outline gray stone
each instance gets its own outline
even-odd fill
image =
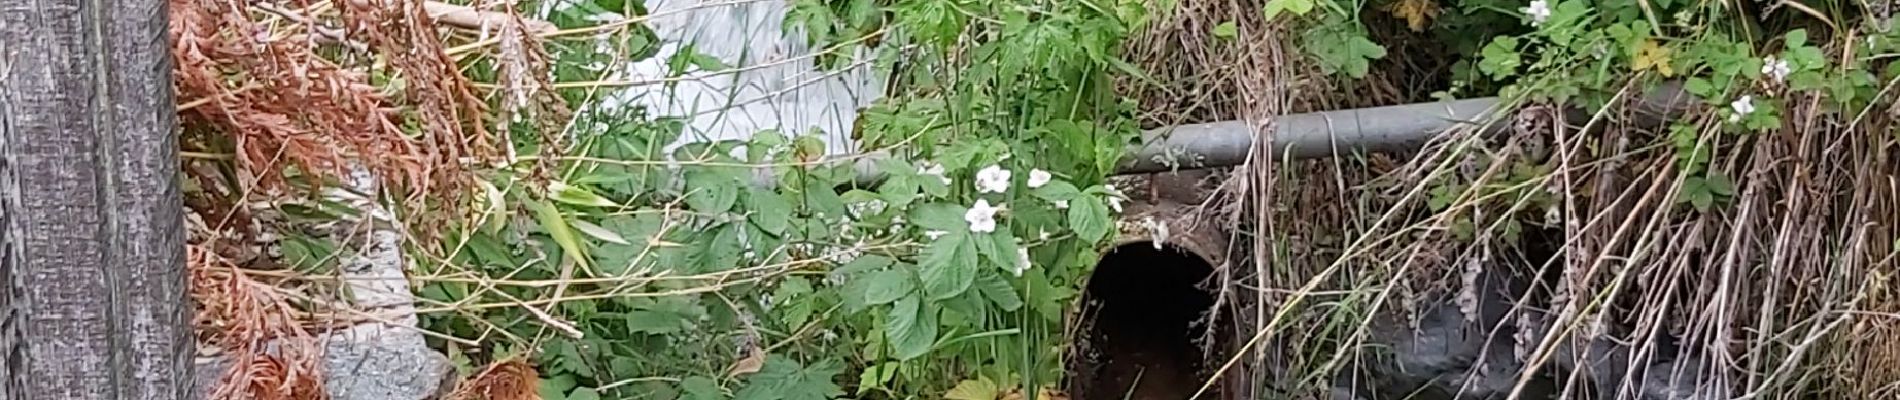
[[[427,347],[422,335],[414,330],[388,327],[380,324],[366,324],[328,333],[314,340],[323,342],[322,373],[324,389],[332,400],[416,400],[437,399],[453,389],[455,369],[447,357]],[[195,363],[197,392],[209,394],[218,387],[220,380],[232,362],[228,356],[198,357]],[[266,352],[275,353],[275,344],[267,346]]]

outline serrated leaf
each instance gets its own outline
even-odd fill
[[[1674,71],[1671,65],[1672,59],[1671,49],[1661,46],[1654,40],[1647,40],[1642,43],[1635,58],[1632,62],[1632,68],[1636,71],[1641,71],[1653,69],[1665,77],[1673,76]]]
[[[997,400],[1001,390],[997,385],[986,377],[980,377],[974,380],[964,380],[943,395],[946,400]]]
[[[1070,200],[1080,195],[1081,191],[1073,185],[1068,182],[1059,180],[1054,180],[1041,187],[1031,190],[1031,193],[1037,197],[1052,202]]]
[[[969,223],[962,218],[968,208],[956,205],[937,203],[920,205],[913,209],[909,218],[912,223],[926,230],[934,230],[948,232],[967,232],[969,228]]]
[[[682,379],[679,384],[681,392],[684,394],[681,400],[724,400],[726,397],[721,391],[717,383],[713,379],[701,376],[695,376]]]
[[[930,245],[924,252],[920,267],[920,279],[925,293],[933,300],[940,300],[957,296],[969,288],[974,281],[977,268],[973,240],[967,232],[951,232]]]
[[[582,233],[600,240],[615,244],[626,245],[631,244],[625,238],[614,232],[598,225],[582,220],[576,219],[569,222],[578,230]]]
[[[983,258],[988,260],[994,265],[1005,268],[1009,268],[1017,263],[1017,249],[1016,238],[1007,231],[999,231],[994,233],[984,234],[973,234],[971,237],[975,243],[979,253]]]
[[[1111,223],[1108,207],[1099,199],[1088,195],[1071,200],[1068,212],[1068,220],[1071,228],[1079,238],[1086,242],[1096,242],[1105,237],[1110,229]]]
[[[783,235],[789,226],[793,213],[792,206],[778,193],[763,189],[753,188],[748,196],[751,207],[748,219],[765,231],[777,235]]]
[[[1016,289],[1004,278],[1000,271],[990,270],[980,274],[975,286],[983,296],[1004,311],[1015,311],[1024,305],[1022,298],[1016,293]]]
[[[770,355],[763,368],[757,373],[749,377],[747,386],[738,393],[737,398],[743,400],[828,400],[845,392],[833,382],[834,377],[843,372],[843,367],[830,360],[822,360],[806,366],[784,356]]]
[[[893,356],[900,361],[908,361],[928,353],[935,342],[938,328],[935,308],[923,307],[921,298],[915,296],[908,296],[896,302],[886,321],[886,334],[892,348]]]
[[[1711,172],[1704,181],[1705,186],[1714,194],[1722,196],[1732,196],[1734,192],[1733,184],[1729,177],[1721,173]]]
[[[869,278],[865,300],[868,304],[875,305],[889,304],[908,295],[915,287],[909,272],[903,269],[888,269],[873,273]]]
[[[686,203],[697,211],[712,213],[721,213],[730,210],[737,201],[741,181],[724,167],[698,167],[689,169],[685,174],[685,184],[689,191],[686,198]]]

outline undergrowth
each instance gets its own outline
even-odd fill
[[[660,40],[646,4],[617,0],[522,3],[496,11],[497,25],[419,26],[421,2],[395,1],[265,8],[177,0],[172,8],[196,212],[206,224],[193,262],[201,304],[238,304],[247,311],[200,314],[210,322],[274,315],[267,325],[204,335],[245,351],[268,335],[306,335],[279,305],[319,306],[256,293],[261,280],[284,292],[324,293],[350,243],[296,230],[361,215],[315,190],[373,173],[400,218],[422,328],[475,379],[457,393],[534,393],[545,399],[647,398],[779,400],[942,397],[968,400],[1059,396],[1075,299],[1129,199],[1107,181],[1143,128],[1436,98],[1498,96],[1500,129],[1458,129],[1416,154],[1319,161],[1262,160],[1237,171],[1235,232],[1250,237],[1251,265],[1227,266],[1246,345],[1231,361],[1281,363],[1254,370],[1260,393],[1321,393],[1359,356],[1376,316],[1429,309],[1437,296],[1473,303],[1479,274],[1493,269],[1559,277],[1528,289],[1512,319],[1565,327],[1556,334],[1518,338],[1519,359],[1541,364],[1566,340],[1683,338],[1706,363],[1705,393],[1783,398],[1881,398],[1894,395],[1900,340],[1893,321],[1894,224],[1892,58],[1900,41],[1883,8],[1871,14],[1860,2],[1780,2],[1768,8],[1689,0],[1263,0],[1259,1],[797,0],[785,4],[784,26],[816,53],[771,62],[816,65],[825,75],[872,68],[889,82],[845,133],[766,128],[734,140],[695,130],[706,120],[629,104],[629,93],[657,96],[760,68]],[[1659,86],[1694,95],[1663,118],[1635,113]],[[728,92],[727,102],[765,102],[813,81],[795,79],[767,94]],[[229,250],[250,245],[234,236],[282,235],[265,257]],[[752,6],[739,0],[697,4],[672,12]],[[634,76],[622,65],[663,64],[660,76]],[[253,227],[252,212],[288,215],[272,227]],[[846,135],[854,151],[833,151]]]

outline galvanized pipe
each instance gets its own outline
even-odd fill
[[[1275,118],[1273,157],[1312,159],[1359,153],[1382,153],[1415,150],[1443,132],[1463,126],[1492,123],[1491,130],[1499,127],[1491,114],[1500,103],[1497,97],[1481,98],[1286,115]],[[1157,129],[1144,132],[1142,144],[1131,146],[1117,168],[1117,174],[1140,174],[1192,169],[1230,167],[1244,164],[1253,142],[1253,130],[1245,121],[1222,121]],[[1682,90],[1678,81],[1660,83],[1652,92],[1627,102],[1622,114],[1635,126],[1648,127],[1660,126],[1698,101]],[[882,177],[873,165],[882,155],[856,158],[859,185],[873,187]],[[1571,109],[1567,113],[1571,121],[1583,121],[1591,117],[1591,110]]]
[[[1494,97],[1286,115],[1275,118],[1273,157],[1308,159],[1360,153],[1396,152],[1417,149],[1437,135],[1457,127],[1487,123],[1500,101]],[[1119,165],[1118,172],[1124,174],[1154,173],[1180,169],[1229,167],[1244,164],[1253,143],[1253,128],[1243,121],[1223,121],[1152,130],[1144,133],[1144,143],[1131,148],[1127,157]],[[1648,94],[1630,101],[1626,110],[1636,126],[1656,127],[1691,106],[1695,99],[1681,90],[1679,83],[1672,81],[1660,84]],[[1573,109],[1568,112],[1572,122],[1590,118],[1589,110]]]

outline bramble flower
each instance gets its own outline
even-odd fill
[[[1544,0],[1534,0],[1526,7],[1521,8],[1518,10],[1530,17],[1532,26],[1540,26],[1548,20],[1552,14],[1552,10],[1548,2]]]
[[[947,231],[935,230],[930,230],[923,232],[927,239],[932,240],[936,240],[949,233]]]
[[[979,199],[965,213],[964,218],[969,225],[971,232],[980,233],[987,233],[994,232],[996,228],[995,214],[1002,209],[999,207],[992,207],[987,200]]]
[[[979,193],[1005,193],[1008,189],[1010,185],[1011,172],[996,165],[992,165],[979,171],[976,176],[976,187]]]
[[[1105,192],[1109,195],[1107,199],[1109,207],[1114,211],[1119,213],[1123,211],[1123,203],[1126,199],[1125,195],[1117,188],[1111,184],[1105,184],[1104,187]]]
[[[1054,178],[1049,172],[1039,169],[1032,169],[1027,180],[1027,186],[1032,189],[1040,187],[1047,184]]]
[[[1761,73],[1768,76],[1776,83],[1782,83],[1791,72],[1791,68],[1786,60],[1777,58],[1771,55],[1764,58]]]
[[[1017,277],[1021,277],[1023,273],[1031,267],[1032,263],[1027,248],[1018,247],[1018,262],[1011,270],[1012,274]]]
[[[945,169],[941,164],[925,162],[923,166],[920,166],[918,173],[921,175],[938,177],[946,185],[953,183],[950,177],[945,176]]]
[[[1751,95],[1745,95],[1730,103],[1733,112],[1728,119],[1729,123],[1738,122],[1747,115],[1755,111],[1756,107],[1753,103]]]
[[[1053,205],[1058,209],[1065,209],[1069,208],[1069,200],[1058,200],[1053,202]]]

